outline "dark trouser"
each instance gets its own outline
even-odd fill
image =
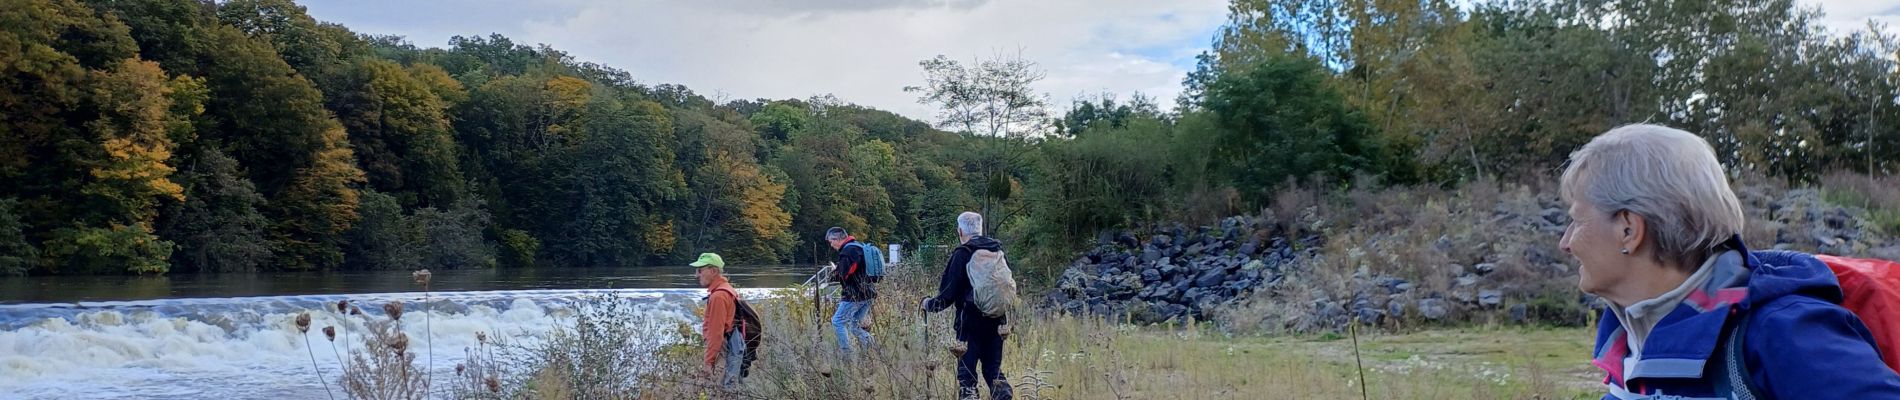
[[[978,322],[961,338],[968,343],[968,349],[958,361],[957,377],[961,398],[976,398],[978,393],[975,374],[980,365],[985,386],[989,386],[992,399],[1007,400],[1012,398],[1012,390],[1002,373],[1002,364],[1003,339],[998,333],[994,324],[986,324]]]

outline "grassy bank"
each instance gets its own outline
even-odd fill
[[[1353,338],[1346,336],[1223,336],[1208,324],[1138,327],[1064,315],[1034,314],[1017,319],[1015,333],[1006,344],[1005,370],[1020,399],[1256,398],[1268,394],[1298,398],[1359,398],[1359,364],[1364,365],[1365,394],[1371,398],[1438,399],[1591,398],[1597,376],[1587,364],[1590,334],[1586,329],[1476,328],[1359,336],[1360,363],[1355,363]],[[913,325],[925,322],[915,314],[885,311],[874,330],[883,347],[874,354],[851,362],[838,359],[830,330],[796,308],[770,311],[774,335],[749,384],[727,395],[738,398],[953,398],[955,357],[945,349],[949,335],[947,318],[932,318],[928,332]],[[718,393],[690,379],[685,369],[645,376],[651,398],[685,398]],[[699,351],[685,345],[668,354],[676,365],[691,365]]]

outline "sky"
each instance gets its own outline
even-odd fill
[[[1124,99],[1136,91],[1157,99],[1164,106],[1170,106],[1197,54],[1207,48],[1226,16],[1226,0],[435,0],[431,1],[302,0],[310,15],[320,20],[340,23],[359,33],[401,35],[422,47],[446,47],[450,37],[499,33],[523,44],[548,44],[577,58],[629,71],[639,83],[678,83],[714,100],[807,98],[830,93],[845,101],[891,111],[922,120],[934,120],[935,112],[901,88],[925,82],[918,62],[941,54],[962,61],[1019,53],[1048,73],[1038,86],[1059,110],[1080,96],[1114,92]],[[1821,23],[1836,32],[1863,28],[1870,18],[1890,25],[1889,32],[1900,31],[1900,0],[1796,0],[1806,6],[1821,6],[1828,14]]]

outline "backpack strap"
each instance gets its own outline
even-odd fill
[[[730,326],[729,334],[734,329],[742,334],[747,331],[744,319],[740,317],[738,309],[742,301],[738,295],[732,290],[725,287],[720,287],[709,290],[708,295],[709,300],[713,292],[724,291],[733,297],[734,303],[733,322]]]
[[[1724,336],[1721,351],[1722,364],[1721,373],[1716,377],[1715,382],[1718,394],[1725,394],[1736,400],[1756,400],[1769,398],[1757,394],[1750,380],[1751,374],[1745,362],[1745,333],[1749,314],[1745,313],[1735,319],[1734,324]]]

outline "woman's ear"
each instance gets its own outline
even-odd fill
[[[1638,253],[1647,233],[1646,225],[1648,221],[1641,215],[1626,210],[1617,212],[1620,227],[1622,231],[1620,243],[1624,254],[1633,254]]]

